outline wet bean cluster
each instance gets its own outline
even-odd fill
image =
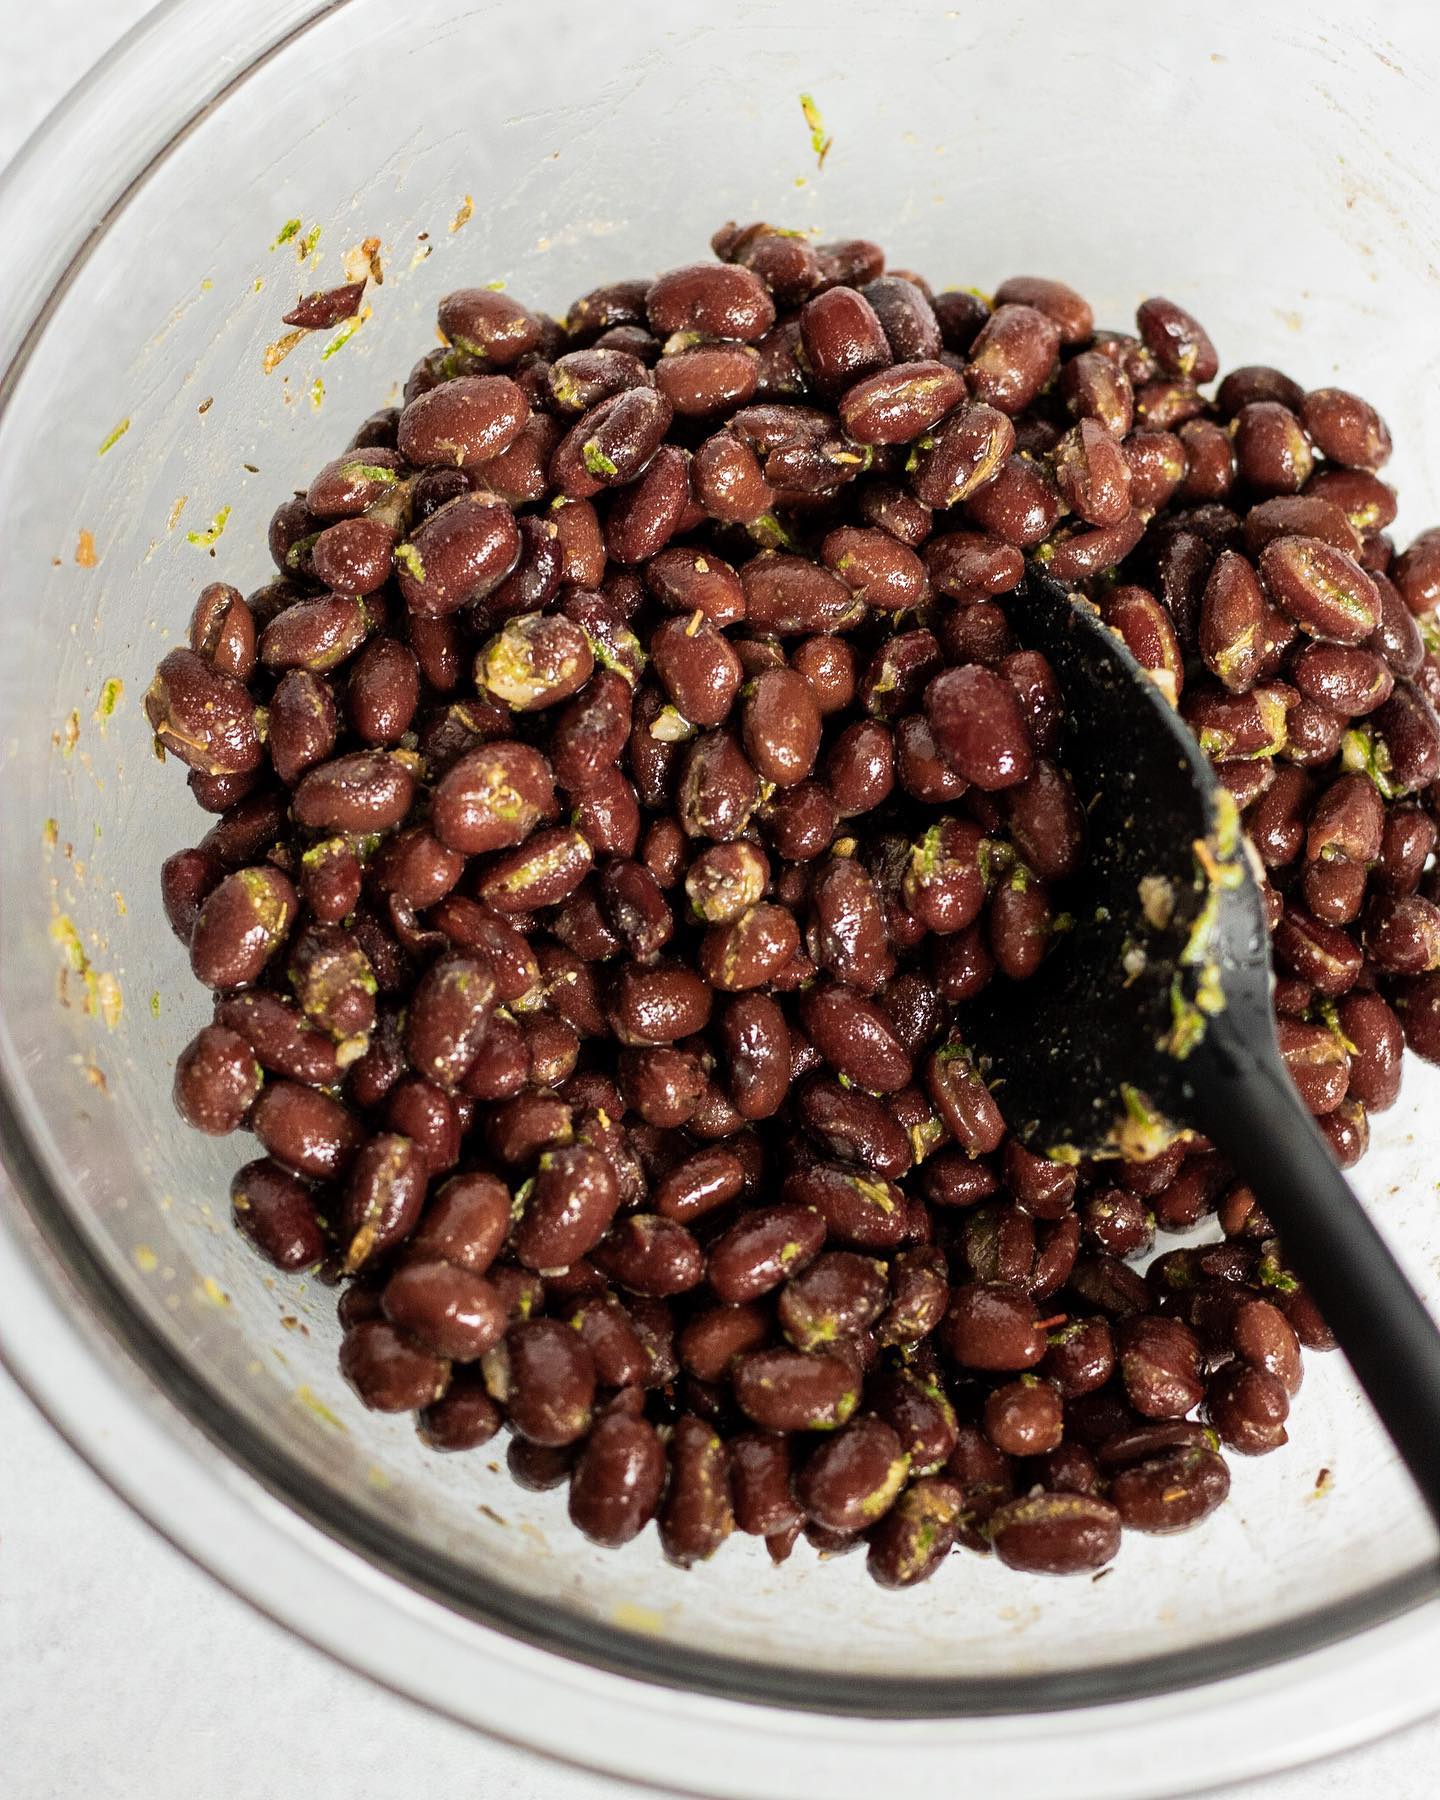
[[[1145,300],[1132,334],[1096,329],[1089,304],[1062,282],[1017,276],[993,294],[934,291],[871,244],[726,225],[712,260],[586,293],[560,323],[486,287],[440,301],[441,344],[269,526],[276,578],[248,596],[214,583],[148,693],[148,717],[215,825],[163,866],[163,906],[215,1008],[176,1069],[177,1108],[202,1132],[252,1131],[263,1153],[234,1176],[234,1220],[271,1263],[339,1283],[343,1374],[368,1407],[410,1413],[436,1451],[476,1451],[508,1427],[508,1467],[525,1487],[567,1485],[573,1523],[599,1544],[623,1545],[654,1519],[665,1555],[689,1566],[741,1529],[784,1558],[801,1535],[827,1555],[863,1546],[878,1582],[917,1583],[959,1545],[1025,1571],[1093,1571],[1115,1555],[1122,1530],[1181,1531],[1225,1500],[1227,1460],[1280,1446],[1306,1348],[1333,1342],[1250,1192],[1204,1139],[1179,1140],[1149,1162],[1066,1164],[1023,1148],[965,1048],[965,1005],[996,976],[1026,980],[1065,932],[1065,887],[1084,861],[1084,819],[1059,757],[1064,703],[1053,670],[1011,630],[1027,556],[1091,597],[1192,727],[1237,801],[1265,872],[1285,1061],[1343,1166],[1397,1093],[1403,1044],[1440,1061],[1440,909],[1432,866],[1440,763],[1440,530],[1395,553],[1386,425],[1362,398],[1255,365],[1220,373],[1207,333],[1175,303]],[[1215,1214],[1223,1236],[1136,1260]]]

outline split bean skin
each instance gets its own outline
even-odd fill
[[[277,579],[247,595],[219,580],[203,587],[144,700],[149,725],[213,818],[161,871],[161,904],[215,1010],[177,1057],[174,1105],[194,1129],[257,1139],[230,1189],[234,1224],[276,1271],[340,1281],[341,1371],[363,1405],[414,1414],[425,1445],[463,1456],[510,1430],[505,1464],[527,1488],[567,1488],[571,1523],[595,1544],[618,1549],[645,1533],[681,1569],[710,1560],[738,1527],[783,1556],[859,1548],[884,1587],[964,1577],[950,1559],[985,1553],[1022,1575],[1099,1573],[1130,1531],[1159,1536],[1198,1526],[1227,1501],[1230,1458],[1280,1447],[1308,1351],[1334,1344],[1248,1189],[1209,1146],[1181,1141],[1148,1163],[1060,1163],[1019,1142],[966,1039],[967,1006],[994,978],[1030,979],[1058,949],[1087,852],[1085,811],[1068,778],[1064,685],[1018,627],[1027,558],[1095,603],[1214,761],[1265,872],[1279,1046],[1294,1085],[1344,1167],[1398,1096],[1404,1048],[1439,1062],[1440,529],[1396,545],[1388,427],[1368,398],[1252,364],[1229,370],[1189,310],[1154,295],[1116,332],[1063,279],[1031,274],[938,294],[865,239],[823,244],[757,221],[717,231],[715,258],[592,289],[555,320],[483,284],[441,299],[439,348],[268,523]],[[1216,1212],[1225,1238],[1153,1258],[1155,1232],[1189,1233]],[[301,300],[305,320],[357,301],[348,287]]]

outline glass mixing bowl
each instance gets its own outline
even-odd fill
[[[140,697],[206,579],[265,580],[265,521],[429,346],[440,293],[493,280],[557,312],[591,284],[692,259],[728,216],[873,237],[941,282],[991,284],[1016,268],[1063,275],[1115,326],[1157,288],[1200,313],[1229,361],[1276,360],[1312,386],[1345,374],[1392,422],[1405,531],[1440,516],[1437,28],[1419,6],[1390,12],[1391,42],[1365,7],[1224,8],[1217,19],[1150,5],[771,3],[583,9],[538,0],[344,0],[178,0],[131,34],[22,156],[0,192],[0,427],[3,1133],[12,1184],[0,1237],[0,1339],[21,1378],[82,1451],[178,1542],[295,1629],[433,1706],[594,1767],[720,1794],[870,1793],[899,1776],[919,1795],[1026,1766],[1039,1749],[1073,1795],[1176,1791],[1332,1748],[1440,1704],[1423,1670],[1440,1647],[1432,1530],[1338,1358],[1310,1358],[1287,1452],[1235,1467],[1232,1503],[1190,1537],[1131,1541],[1102,1581],[1031,1581],[965,1555],[919,1591],[882,1593],[855,1558],[823,1566],[804,1551],[778,1571],[751,1540],[687,1575],[663,1564],[652,1535],[606,1555],[568,1530],[562,1494],[521,1493],[485,1453],[450,1460],[423,1453],[408,1422],[364,1414],[337,1378],[332,1294],[268,1272],[230,1232],[224,1195],[249,1140],[206,1141],[179,1127],[167,1098],[172,1058],[207,1013],[157,905],[158,863],[203,830],[178,770],[154,764]],[[1440,1290],[1440,1073],[1415,1066],[1359,1182],[1423,1289]],[[310,336],[285,353],[281,313],[374,236],[386,271],[353,338]],[[818,168],[800,94],[813,93],[834,144]]]

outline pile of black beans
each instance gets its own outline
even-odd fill
[[[147,696],[149,720],[216,824],[163,866],[163,905],[216,1009],[176,1070],[178,1110],[203,1132],[253,1131],[265,1153],[233,1179],[234,1219],[272,1264],[341,1282],[342,1372],[368,1407],[413,1413],[435,1450],[475,1451],[508,1425],[508,1467],[525,1487],[567,1485],[573,1523],[600,1544],[622,1545],[655,1517],[665,1555],[689,1566],[740,1528],[786,1557],[799,1536],[830,1555],[863,1545],[882,1584],[924,1580],[957,1544],[1026,1571],[1093,1571],[1116,1554],[1122,1529],[1173,1533],[1209,1515],[1230,1487],[1225,1456],[1280,1446],[1306,1348],[1333,1342],[1249,1191],[1205,1140],[1187,1138],[1148,1162],[1062,1164],[1015,1142],[965,1046],[965,1006],[993,977],[1029,977],[1065,930],[1064,888],[1084,859],[1084,821],[1057,755],[1064,698],[1044,657],[1015,646],[1010,610],[1027,556],[1090,596],[1187,719],[1236,799],[1265,870],[1285,1061],[1342,1166],[1364,1153],[1370,1115],[1395,1101],[1403,1044],[1440,1061],[1440,914],[1431,864],[1440,786],[1440,530],[1395,553],[1386,425],[1362,398],[1249,365],[1224,376],[1205,330],[1165,298],[1138,307],[1135,335],[1095,329],[1090,306],[1062,282],[1020,276],[988,298],[890,271],[877,245],[726,225],[714,260],[586,293],[560,323],[486,287],[441,300],[441,345],[270,524],[276,579],[248,596],[211,584]],[[1224,1238],[1134,1259],[1216,1213]]]

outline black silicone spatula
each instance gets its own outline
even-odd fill
[[[1023,983],[994,982],[965,1019],[966,1035],[1012,1129],[1032,1151],[1064,1154],[1155,1154],[1172,1126],[1198,1129],[1229,1157],[1283,1238],[1286,1258],[1309,1288],[1438,1521],[1440,1517],[1440,1332],[1347,1184],[1287,1076],[1276,1038],[1270,1001],[1271,971],[1261,898],[1233,803],[1175,710],[1091,606],[1032,569],[1008,612],[1018,639],[1048,656],[1059,678],[1067,709],[1064,761],[1088,816],[1088,863],[1066,901],[1075,921],[1035,977]]]

